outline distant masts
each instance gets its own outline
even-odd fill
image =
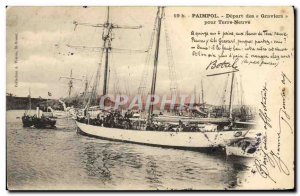
[[[89,88],[88,84],[89,85],[87,78],[87,76],[85,76],[84,90],[84,93],[87,93],[88,91],[88,86]]]
[[[71,68],[70,74],[69,78],[68,76],[61,76],[60,79],[67,79],[68,81],[68,88],[69,86],[68,93],[68,97],[70,97],[72,93],[73,85],[73,81],[75,80],[82,81],[82,79],[76,78],[75,79],[72,75],[72,70]]]
[[[29,111],[30,111],[32,107],[31,100],[31,89],[29,87]]]
[[[197,104],[197,93],[196,84],[194,87],[194,97],[196,101]],[[199,102],[200,104],[200,99]]]
[[[204,109],[205,107],[204,95],[203,86],[203,82],[201,78],[201,96],[203,107]]]
[[[233,71],[232,74],[231,83],[230,92],[229,107],[229,117],[231,120],[232,116],[232,112],[233,108],[232,103],[233,105],[232,101],[233,103],[233,95],[232,97],[233,89],[233,85],[235,73]]]

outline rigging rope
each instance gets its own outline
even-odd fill
[[[97,92],[99,84],[100,79],[100,75],[102,64],[102,62],[104,50],[102,50],[101,54],[100,52],[100,57],[97,70],[96,75],[93,86],[92,90],[91,95],[88,102],[86,107],[89,107],[89,103],[90,105],[92,100],[93,101],[95,102],[97,97]],[[103,42],[103,46],[105,46],[105,42]],[[104,32],[104,29],[103,30]]]
[[[154,37],[157,29],[156,28],[157,24],[158,16],[156,16],[153,27],[153,30],[151,35],[150,40],[148,47],[148,51],[146,56],[144,68],[141,79],[140,84],[138,90],[138,95],[139,93],[142,97],[146,91],[147,81],[149,66],[149,64],[152,52],[153,45],[154,41]]]
[[[236,90],[237,95],[236,93],[237,99],[237,104],[240,104],[241,106],[241,102],[240,93],[239,84],[236,76],[235,78],[236,82],[236,88],[235,86]]]
[[[240,74],[239,73],[240,77],[240,82],[241,96],[241,105],[244,105],[245,101],[244,92],[242,84],[242,75]]]
[[[167,21],[164,14],[163,18],[164,20],[164,29],[166,42],[166,46],[168,61],[169,75],[170,83],[171,81],[170,87],[171,95],[177,97],[179,92],[177,78],[175,69],[174,62],[171,45],[170,39],[168,34],[167,25]]]
[[[120,90],[119,83],[119,79],[118,75],[117,70],[113,61],[113,53],[111,53],[110,60],[111,61],[110,64],[112,71],[113,76],[115,77],[114,80],[114,88],[113,86],[114,94],[116,95],[121,93]]]

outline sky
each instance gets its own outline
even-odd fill
[[[72,68],[74,78],[75,77],[83,80],[74,82],[73,94],[83,92],[85,77],[92,83],[100,60],[100,51],[80,50],[66,47],[66,45],[87,46],[97,47],[102,46],[102,28],[79,26],[74,30],[73,21],[100,24],[106,20],[106,7],[8,7],[7,12],[7,92],[18,96],[27,96],[30,88],[32,97],[47,97],[48,92],[52,93],[52,98],[66,97],[68,93],[68,81],[59,77],[69,75]],[[181,93],[194,94],[195,88],[197,96],[201,90],[201,79],[203,83],[205,102],[212,104],[219,104],[225,88],[224,89],[228,75],[207,78],[205,69],[210,61],[203,57],[192,57],[191,52],[191,43],[190,34],[192,30],[204,29],[215,30],[218,26],[204,27],[203,21],[195,20],[175,19],[173,14],[180,13],[188,14],[195,13],[207,13],[207,8],[190,8],[166,7],[165,12],[165,18],[163,22],[159,57],[157,81],[157,94],[169,94],[170,82],[167,51],[165,33],[167,28],[177,81]],[[138,50],[146,50],[149,44],[157,9],[156,7],[110,7],[110,22],[120,25],[131,25],[135,26],[142,25],[142,29],[114,29],[112,46],[116,48]],[[118,86],[122,93],[136,94],[139,86],[145,66],[146,53],[111,53],[110,58],[110,69],[109,92],[114,93],[114,83]],[[243,83],[244,97],[257,96],[257,92],[250,85],[257,70],[242,68],[237,78]],[[147,89],[150,90],[150,77],[152,73],[153,58],[151,58],[148,68]],[[18,64],[14,63],[16,55],[16,33],[18,36],[17,40]],[[103,65],[100,80],[101,87],[103,83]],[[17,75],[18,83],[16,88],[16,67],[18,71]],[[247,103],[252,104],[250,98]],[[99,88],[99,94],[103,91]]]

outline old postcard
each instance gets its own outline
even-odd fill
[[[59,7],[7,7],[6,33],[7,59],[6,119],[7,149],[7,190],[13,190],[293,190],[295,186],[295,120],[294,13],[294,7],[96,7]]]

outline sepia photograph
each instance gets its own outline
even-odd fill
[[[216,6],[212,7],[206,6],[6,6],[6,186],[9,191],[40,190],[153,191],[208,190],[295,190],[295,185],[295,72],[295,8],[291,6]]]

